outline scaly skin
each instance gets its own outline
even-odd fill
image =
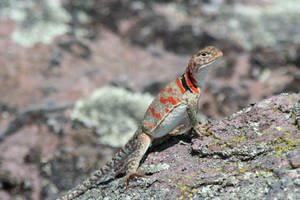
[[[144,118],[135,134],[123,148],[103,167],[99,170],[95,171],[91,176],[64,196],[57,200],[71,200],[79,196],[92,187],[98,182],[105,181],[110,177],[117,176],[119,167],[126,162],[127,166],[126,175],[124,179],[124,185],[127,186],[130,180],[137,176],[142,176],[144,172],[137,170],[141,160],[154,139],[162,137],[168,134],[175,135],[186,131],[192,128],[200,135],[202,134],[203,126],[197,122],[198,101],[200,97],[201,91],[204,86],[206,75],[212,65],[211,64],[223,55],[221,50],[211,46],[207,46],[192,56],[186,69],[182,76],[171,82],[160,92],[147,109]],[[185,119],[188,119],[188,124],[184,123]]]

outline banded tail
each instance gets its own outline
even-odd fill
[[[114,156],[111,161],[107,162],[101,169],[95,171],[91,174],[89,178],[88,178],[81,184],[80,184],[63,196],[55,200],[71,200],[79,196],[84,193],[95,185],[98,181],[102,181],[102,182],[107,180],[107,175],[114,170],[117,166],[121,165],[123,160],[125,160],[128,156],[129,155],[135,151],[136,147],[136,142],[135,142],[139,133],[139,128],[134,135],[123,148],[120,149]]]

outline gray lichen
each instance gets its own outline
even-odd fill
[[[99,134],[99,142],[108,145],[115,147],[122,147],[134,133],[137,128],[139,122],[142,118],[147,107],[151,102],[153,98],[152,95],[135,93],[119,88],[107,86],[93,92],[93,94],[86,100],[78,101],[75,105],[72,115],[72,120],[78,120],[90,128],[96,129]]]
[[[273,0],[268,2],[266,6],[252,6],[248,4],[246,5],[242,4],[226,5],[220,8],[220,18],[221,22],[215,24],[217,29],[223,29],[218,32],[226,32],[228,35],[239,38],[246,48],[250,49],[256,46],[269,46],[275,45],[280,42],[300,42],[300,38],[299,34],[300,30],[300,22],[299,18],[300,14],[300,4],[295,2],[294,0]]]
[[[49,43],[57,36],[61,35],[65,33],[70,29],[68,23],[70,22],[71,18],[67,11],[62,7],[60,0],[42,0],[38,3],[34,0],[3,0],[0,4],[0,15],[12,20],[16,23],[16,28],[12,34],[12,38],[15,42],[20,44],[26,47],[32,46],[38,42]]]

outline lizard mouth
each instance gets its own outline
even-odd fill
[[[219,57],[220,59],[223,55],[222,51],[220,50],[218,51],[217,52],[215,56],[215,59],[210,61],[211,62],[206,62],[208,63],[204,64],[197,68],[197,71],[200,69],[208,67],[211,67],[215,65],[211,65],[214,63],[219,60]]]
[[[215,61],[212,61],[197,68],[196,71],[197,72],[201,69],[209,67],[213,67],[215,65],[211,65],[217,60],[213,60]]]
[[[215,60],[214,60],[197,68],[196,67],[196,72],[197,72],[201,69],[208,68],[206,67],[211,67],[215,66],[215,62],[219,60],[217,59]],[[218,57],[219,59],[222,55]]]

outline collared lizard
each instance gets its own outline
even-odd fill
[[[114,156],[105,166],[91,174],[91,176],[64,196],[57,200],[71,200],[79,196],[92,187],[98,182],[107,180],[109,177],[113,177],[117,175],[119,166],[125,163],[126,169],[126,175],[124,178],[124,185],[127,186],[130,180],[137,176],[141,176],[145,173],[138,169],[141,160],[154,139],[160,138],[168,134],[173,135],[184,132],[192,128],[200,135],[203,128],[197,120],[198,101],[200,97],[201,91],[204,87],[205,79],[209,70],[214,62],[223,55],[221,50],[212,46],[207,46],[192,56],[184,73],[179,77],[170,83],[163,89],[161,91],[152,102],[146,111],[143,121],[140,123],[139,127],[133,136],[124,147],[119,150]],[[187,118],[189,123],[183,123]]]

